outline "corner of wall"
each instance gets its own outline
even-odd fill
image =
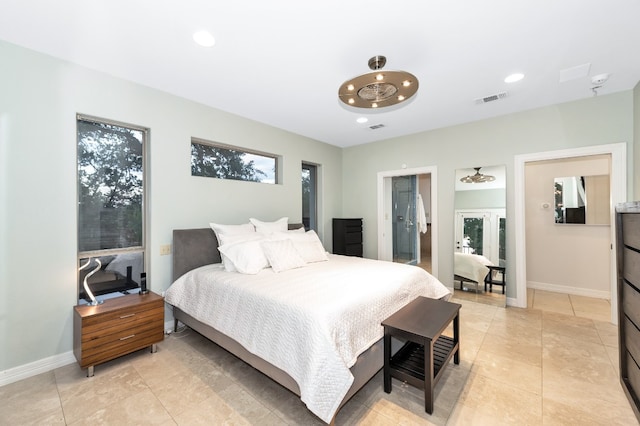
[[[632,107],[633,113],[633,143],[631,144],[633,151],[631,155],[631,170],[633,170],[632,183],[632,188],[629,188],[629,193],[633,193],[633,200],[640,200],[640,170],[638,170],[640,165],[640,80],[633,89],[633,103]]]

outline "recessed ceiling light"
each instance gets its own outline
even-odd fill
[[[215,45],[215,38],[208,31],[202,30],[204,31],[199,31],[194,33],[193,36],[193,40],[199,45],[203,47],[211,47]]]
[[[507,83],[511,83],[519,81],[523,79],[524,78],[524,74],[520,73],[515,73],[506,77],[504,80]]]
[[[364,117],[359,117],[356,121],[361,124],[364,123],[368,122],[368,118]]]

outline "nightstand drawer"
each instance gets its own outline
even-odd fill
[[[102,335],[109,332],[109,330],[136,327],[137,325],[146,323],[158,317],[163,317],[164,313],[164,306],[156,304],[149,304],[145,307],[152,309],[123,309],[113,313],[97,315],[83,320],[83,328],[82,337],[83,341],[92,339],[97,335]]]
[[[159,319],[142,326],[132,329],[122,330],[116,333],[99,338],[83,344],[83,349],[81,366],[84,367],[100,363],[137,350],[147,347],[159,341],[163,340],[163,320]]]

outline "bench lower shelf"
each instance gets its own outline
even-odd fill
[[[392,358],[390,363],[392,375],[397,378],[405,381],[417,387],[424,388],[425,380],[425,353],[424,346],[414,342],[407,342]],[[433,365],[434,372],[433,383],[435,384],[443,368],[450,359],[457,346],[452,338],[445,336],[440,336],[434,344]]]

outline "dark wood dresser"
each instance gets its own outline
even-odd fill
[[[625,392],[640,422],[640,202],[619,204],[616,209],[618,285],[618,307],[620,379]]]
[[[154,353],[156,348],[156,344],[164,339],[164,298],[152,292],[144,295],[132,294],[105,300],[103,304],[94,306],[88,305],[79,305],[74,307],[74,353],[81,367],[88,368],[87,376],[93,376],[94,366],[149,346]]]
[[[333,225],[333,254],[363,257],[363,246],[362,223],[362,218],[333,218],[332,227]]]

